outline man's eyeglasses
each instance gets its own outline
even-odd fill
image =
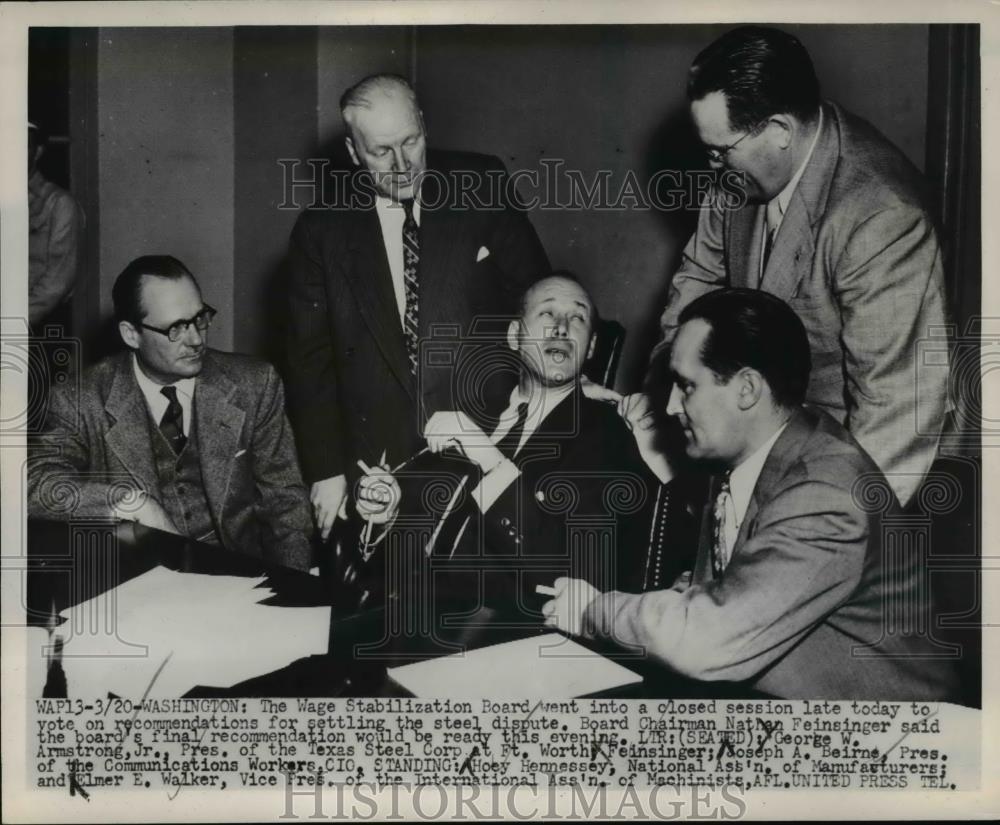
[[[729,153],[744,140],[748,137],[758,134],[767,123],[766,120],[755,126],[730,145],[722,147],[705,147],[705,150],[710,160],[714,162],[724,162]]]
[[[139,322],[139,326],[145,329],[153,331],[165,336],[172,342],[177,342],[192,324],[201,332],[207,331],[218,311],[206,304],[201,311],[191,318],[178,320],[165,329]]]

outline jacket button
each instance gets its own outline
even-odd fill
[[[510,526],[511,522],[509,518],[505,517],[503,517],[500,521],[501,526],[505,528]]]

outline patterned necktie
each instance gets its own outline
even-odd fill
[[[418,271],[419,265],[419,229],[414,216],[414,199],[400,201],[405,211],[405,218],[402,230],[403,244],[405,307],[403,325],[411,373],[416,375],[418,359],[418,329],[419,307],[418,301],[419,291]]]
[[[528,402],[521,402],[517,407],[517,418],[512,428],[502,438],[496,445],[497,449],[508,459],[513,459],[518,449],[523,432],[528,409]]]
[[[726,520],[733,507],[728,476],[722,479],[719,491],[715,501],[713,516],[713,543],[712,562],[713,576],[717,579],[721,577],[729,561],[729,548],[726,533]]]
[[[176,388],[172,386],[165,386],[160,391],[162,395],[168,399],[168,406],[159,424],[159,428],[167,440],[175,454],[180,454],[186,444],[187,439],[183,431],[183,411],[178,399]]]

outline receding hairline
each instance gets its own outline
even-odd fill
[[[382,103],[402,100],[410,104],[414,114],[419,115],[420,109],[416,94],[412,87],[404,78],[394,75],[373,75],[360,81],[345,92],[340,101],[342,117],[349,126],[353,126],[356,115],[355,111],[359,109],[372,110]]]
[[[527,288],[522,295],[521,304],[521,314],[523,315],[527,308],[529,300],[533,294],[544,285],[553,282],[561,282],[575,287],[586,299],[591,318],[594,318],[597,314],[596,304],[585,286],[573,277],[557,274],[552,274],[540,279]]]

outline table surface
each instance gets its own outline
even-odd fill
[[[265,584],[275,592],[264,604],[291,607],[330,606],[333,589],[331,580],[131,523],[29,521],[26,596],[27,624],[45,627],[56,613],[104,592],[159,565],[180,572],[267,577]],[[280,670],[225,688],[198,686],[186,696],[318,696],[409,696],[386,675],[388,667],[551,631],[529,620],[505,617],[485,608],[473,613],[436,605],[435,616],[416,621],[399,600],[390,600],[387,605],[344,616],[331,612],[330,641],[326,654],[303,658]],[[717,697],[758,695],[745,686],[695,682],[671,673],[656,664],[592,642],[590,646],[643,676],[643,684],[605,693],[600,696]]]

